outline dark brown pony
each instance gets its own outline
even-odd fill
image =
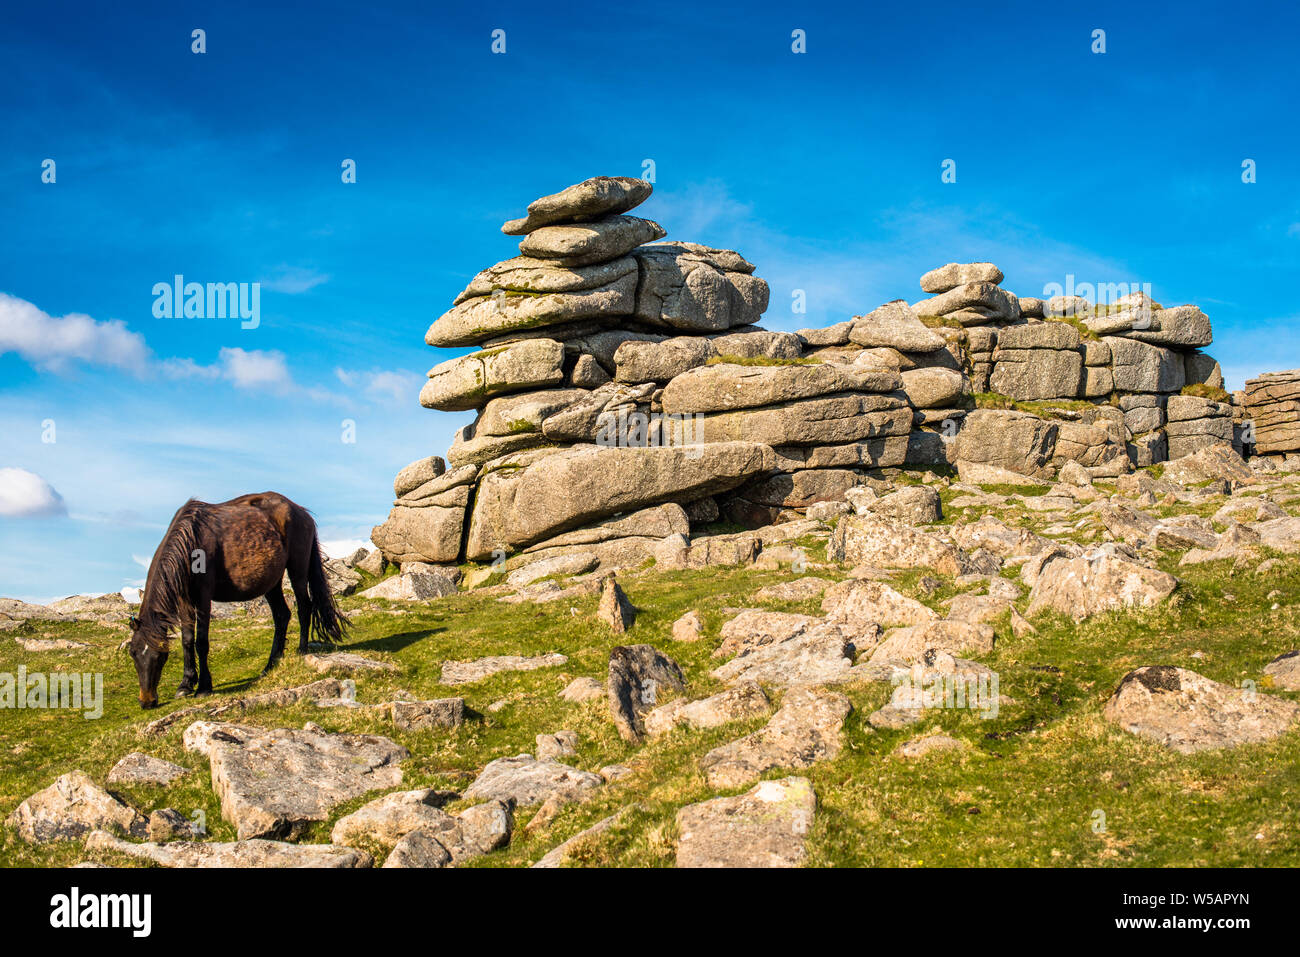
[[[349,624],[336,608],[327,583],[314,522],[307,510],[276,492],[247,495],[217,505],[190,500],[177,511],[151,562],[138,616],[130,619],[132,634],[128,647],[139,677],[139,698],[142,708],[157,707],[159,678],[170,651],[171,630],[180,629],[185,665],[177,697],[212,691],[212,682],[207,663],[211,603],[243,601],[265,596],[270,606],[275,633],[264,675],[282,656],[291,613],[280,584],[287,569],[297,606],[300,627],[299,654],[306,653],[311,632],[329,642],[343,638]]]

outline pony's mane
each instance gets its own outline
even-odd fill
[[[191,498],[176,513],[152,560],[141,602],[141,616],[148,615],[166,626],[178,627],[193,617],[193,607],[190,597],[191,554],[198,547],[200,530],[206,526],[209,520],[206,503]]]

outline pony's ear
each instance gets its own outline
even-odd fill
[[[140,623],[139,619],[136,616],[132,615],[129,618],[129,625],[132,631],[138,630]]]

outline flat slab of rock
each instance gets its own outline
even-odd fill
[[[399,666],[393,663],[374,659],[358,654],[346,652],[332,652],[332,653],[304,655],[301,660],[315,671],[322,673],[339,673],[351,675],[362,674],[369,672],[395,672],[400,670]]]
[[[445,576],[422,571],[414,571],[390,577],[360,593],[360,597],[382,599],[396,601],[426,601],[456,594],[458,590],[456,584]]]
[[[706,729],[764,714],[770,710],[770,701],[757,682],[750,681],[703,699],[692,700],[680,698],[647,713],[644,718],[645,732],[652,737],[666,733],[677,727],[686,727],[694,729]]]
[[[1272,679],[1273,686],[1283,690],[1294,691],[1300,690],[1300,651],[1289,651],[1272,660],[1264,669],[1264,674]]]
[[[995,639],[994,628],[986,624],[961,621],[939,620],[892,630],[873,651],[870,659],[872,663],[895,662],[910,664],[922,660],[927,651],[935,651],[957,656],[965,652],[985,654],[993,650]]]
[[[1151,607],[1168,598],[1178,586],[1178,579],[1158,569],[1151,568],[1105,553],[1096,553],[1069,559],[1057,558],[1043,565],[1031,590],[1027,613],[1031,616],[1045,610],[1053,610],[1080,620],[1099,613],[1134,607]]]
[[[1130,672],[1123,679],[1103,710],[1104,717],[1129,732],[1156,742],[1184,754],[1270,740],[1292,728],[1300,717],[1300,704],[1216,682],[1192,671],[1171,666],[1147,666]]]
[[[189,773],[189,769],[165,760],[138,752],[132,752],[120,760],[110,771],[106,780],[109,785],[131,785],[148,784],[164,786],[170,784],[173,780]]]
[[[177,723],[200,716],[213,717],[223,717],[265,707],[287,707],[302,701],[323,701],[340,699],[345,693],[344,683],[330,677],[306,684],[218,702],[210,705],[197,705],[180,709],[153,721],[143,727],[140,732],[141,737],[150,737],[160,735]]]
[[[530,806],[540,804],[554,796],[568,802],[582,802],[604,783],[604,778],[555,761],[540,761],[525,753],[514,757],[500,758],[489,763],[465,792],[465,796],[508,802],[512,800],[519,806]]]
[[[468,808],[455,816],[441,810],[449,795],[428,788],[385,795],[337,821],[331,832],[331,839],[335,844],[351,846],[366,841],[393,848],[404,838],[418,830],[436,841],[446,852],[448,863],[454,864],[491,851],[509,843],[513,828],[513,814],[509,804],[494,800]]]
[[[853,707],[848,699],[837,693],[811,688],[795,688],[788,693],[780,708],[765,727],[745,737],[708,752],[700,762],[710,784],[717,788],[735,787],[756,779],[773,768],[804,769],[818,761],[835,759],[841,749],[841,728]]]
[[[830,620],[849,623],[872,622],[882,626],[920,624],[936,620],[939,616],[932,610],[918,601],[904,596],[886,584],[877,581],[852,579],[828,587],[822,602],[822,610]]]
[[[446,685],[465,684],[481,680],[494,674],[509,671],[526,671],[562,665],[568,662],[567,656],[555,652],[539,656],[529,657],[511,655],[501,656],[491,656],[470,661],[443,661],[440,682]]]
[[[373,860],[369,854],[355,849],[326,844],[296,844],[270,840],[254,839],[231,842],[205,842],[183,841],[163,843],[136,843],[120,839],[105,831],[95,831],[86,842],[87,850],[112,851],[169,868],[352,868],[372,866]]]
[[[640,741],[646,732],[643,714],[657,705],[659,696],[664,691],[684,691],[685,683],[679,664],[648,644],[614,647],[610,653],[606,687],[610,710],[616,727],[622,739],[635,743]]]
[[[783,779],[761,782],[743,795],[718,798],[684,807],[677,812],[676,821],[679,834],[676,863],[678,867],[709,868],[797,867],[806,860],[806,839],[811,829],[816,809],[816,797],[810,782],[806,778],[788,777]]]
[[[76,770],[60,776],[53,784],[23,801],[7,818],[6,824],[22,840],[33,843],[80,839],[90,832],[103,829],[115,829],[136,837],[144,837],[147,833],[147,819],[134,809],[97,785],[83,772]]]
[[[556,193],[541,197],[528,205],[526,218],[507,221],[501,228],[503,233],[510,235],[524,235],[540,227],[556,223],[577,221],[626,212],[643,202],[651,194],[653,187],[650,182],[638,178],[598,176],[590,178]]]
[[[235,825],[240,840],[257,837],[296,838],[313,822],[327,819],[334,806],[373,790],[397,787],[403,779],[399,763],[410,756],[407,749],[379,735],[334,734],[304,729],[263,729],[218,722],[196,722],[187,728],[183,737],[185,749],[208,756],[213,788],[221,802],[223,818]]]
[[[959,548],[925,532],[870,514],[844,517],[837,525],[827,549],[829,559],[855,564],[867,564],[887,568],[925,568],[942,575],[957,576],[971,570],[969,560]]]
[[[833,684],[851,679],[856,636],[845,626],[813,619],[816,624],[803,628],[787,639],[762,646],[730,660],[710,673],[730,686],[751,680],[781,688],[802,684]]]
[[[465,700],[459,696],[450,698],[409,701],[393,701],[382,706],[386,714],[395,726],[404,730],[422,730],[434,728],[452,728],[463,724],[465,717]]]

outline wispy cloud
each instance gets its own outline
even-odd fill
[[[0,468],[0,516],[8,518],[34,518],[67,515],[67,509],[62,497],[44,478],[32,472],[19,468]]]
[[[262,286],[270,290],[290,295],[302,294],[328,281],[331,276],[308,268],[281,265],[273,276],[260,281]]]
[[[354,395],[362,395],[375,401],[398,404],[410,403],[418,393],[423,379],[414,373],[394,370],[364,371],[350,370],[339,367],[335,371],[336,378]]]
[[[149,363],[150,352],[143,336],[128,329],[121,320],[98,321],[85,314],[75,313],[55,318],[28,301],[0,292],[0,353],[13,352],[38,369],[62,373],[75,363],[133,369],[141,373]]]

